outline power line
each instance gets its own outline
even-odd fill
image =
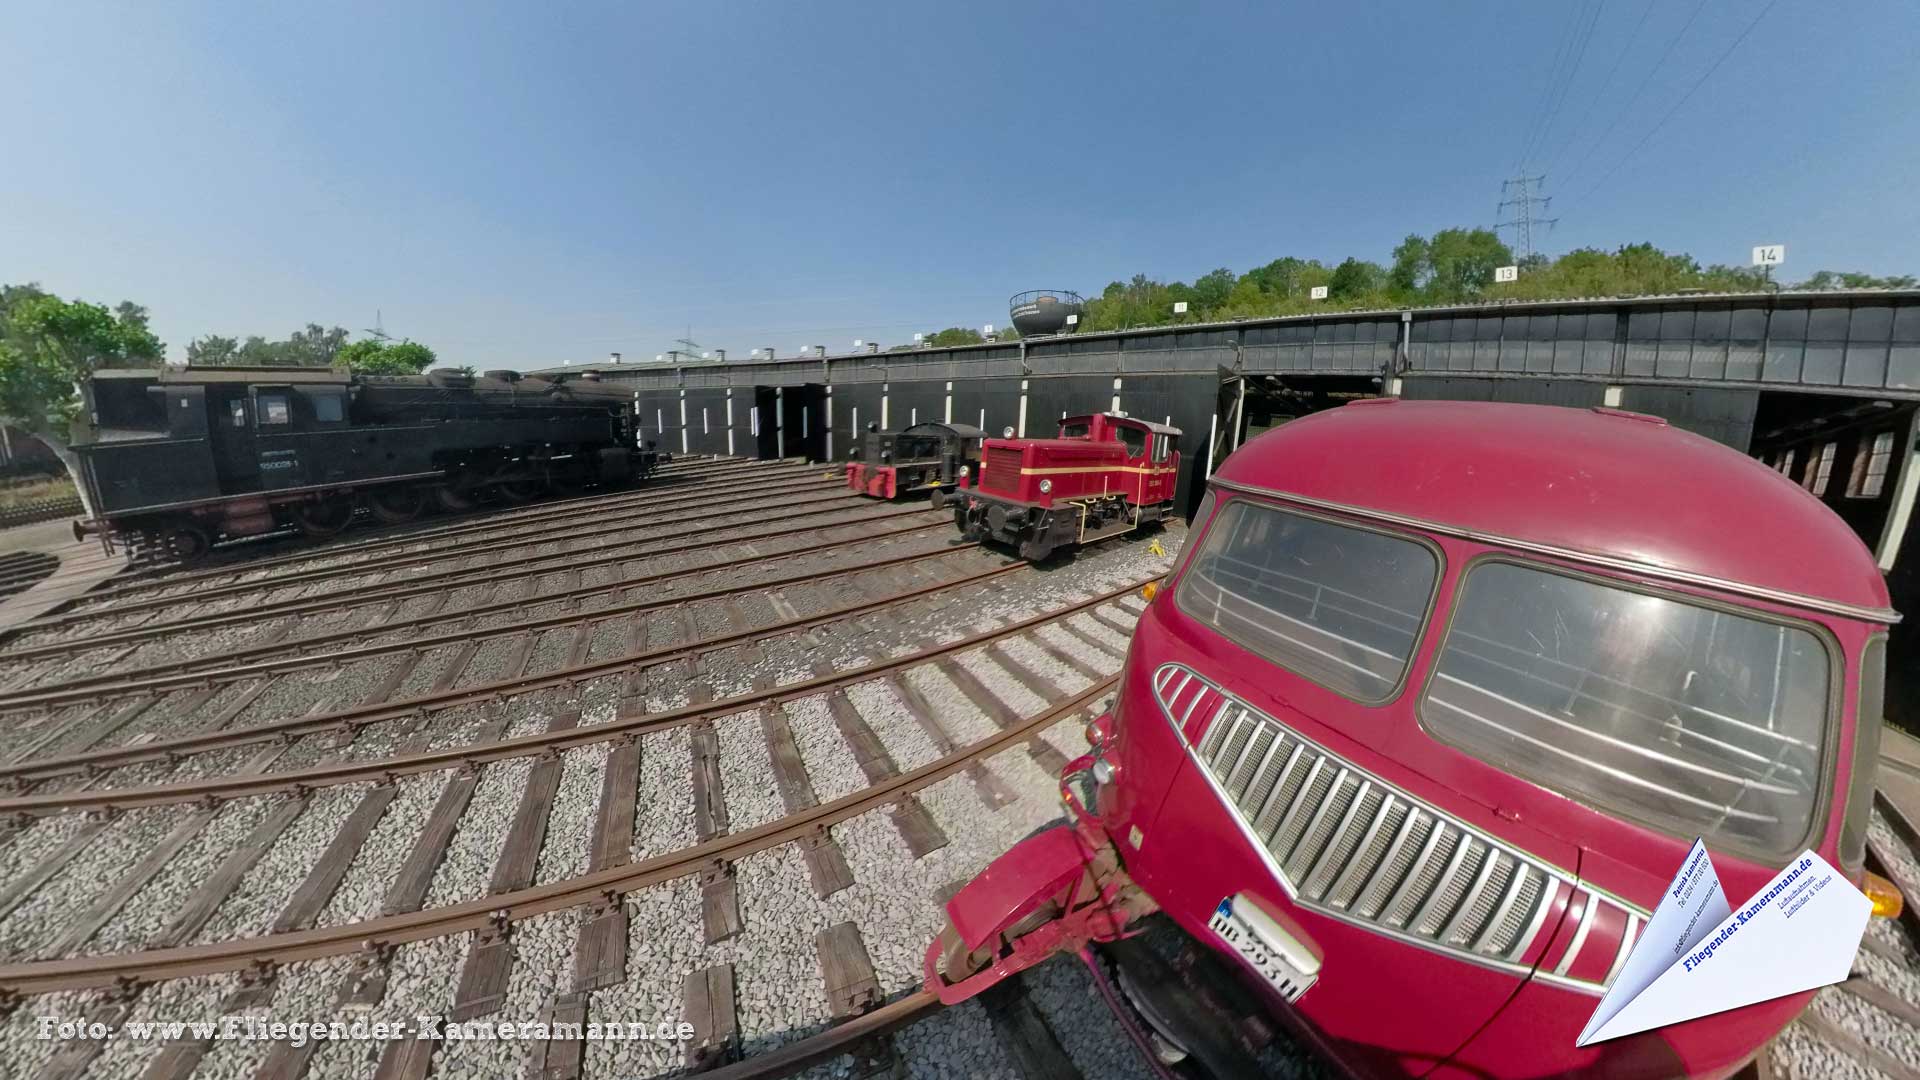
[[[1576,197],[1576,202],[1580,202],[1602,187],[1629,159],[1650,141],[1741,45],[1778,2],[1778,0],[1769,1],[1702,75],[1688,89],[1647,133],[1623,155],[1589,188]]]
[[[1577,12],[1569,23],[1567,34],[1556,46],[1555,52],[1549,65],[1542,93],[1538,99],[1538,108],[1532,111],[1532,117],[1525,128],[1514,167],[1517,172],[1524,167],[1526,156],[1548,107],[1548,101],[1557,82],[1566,58],[1570,54],[1573,42],[1577,38],[1581,15]]]
[[[1585,21],[1584,29],[1579,34],[1577,48],[1565,77],[1561,82],[1556,92],[1550,95],[1550,108],[1534,140],[1524,156],[1529,159],[1538,151],[1544,150],[1554,123],[1563,107],[1582,65],[1595,28],[1604,9],[1605,0],[1599,0],[1593,4]]]
[[[1634,106],[1650,84],[1653,77],[1666,62],[1705,7],[1707,0],[1697,0],[1696,5],[1686,21],[1672,38],[1659,57],[1643,76],[1641,82],[1627,103],[1594,143],[1590,144],[1585,154],[1567,172],[1567,176],[1577,176],[1593,155],[1606,141],[1626,117],[1631,114]]]
[[[1575,122],[1570,127],[1567,139],[1550,160],[1544,172],[1551,173],[1561,157],[1569,150],[1578,139],[1578,135],[1612,83],[1637,40],[1648,19],[1659,0],[1648,0],[1626,43],[1619,52],[1595,94]]]

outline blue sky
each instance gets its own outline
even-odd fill
[[[738,358],[754,347],[908,340],[914,330],[1005,322],[1005,296],[1034,286],[1093,290],[1136,272],[1186,280],[1220,265],[1240,271],[1282,255],[1385,258],[1407,232],[1490,223],[1531,129],[1560,221],[1544,250],[1645,240],[1713,262],[1744,262],[1753,243],[1786,242],[1789,278],[1823,268],[1920,273],[1920,10],[1908,0],[1776,5],[1664,126],[1654,127],[1750,24],[1766,0],[1599,0],[1562,3],[1004,4],[98,4],[13,5],[0,38],[6,119],[0,157],[0,276],[95,300],[145,302],[174,354],[206,332],[280,337],[308,321],[386,329],[430,343],[450,362],[519,367],[659,353],[685,332]]]

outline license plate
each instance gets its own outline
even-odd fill
[[[1225,944],[1236,952],[1289,1002],[1296,1002],[1317,980],[1320,961],[1315,956],[1242,894],[1222,900],[1212,914],[1208,926]]]

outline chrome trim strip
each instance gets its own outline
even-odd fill
[[[1398,801],[1397,797],[1389,791],[1384,796],[1380,807],[1355,849],[1356,856],[1371,846],[1379,831],[1391,815],[1392,808]],[[1363,864],[1357,857],[1347,865],[1320,896],[1325,897],[1339,893],[1350,878]],[[1356,898],[1365,889],[1363,884],[1355,893]],[[1412,808],[1410,804],[1408,818],[1412,817]]]
[[[1419,804],[1409,802],[1409,810],[1386,851],[1355,892],[1353,902],[1358,903],[1372,887],[1376,875],[1392,864],[1417,825],[1424,812]],[[1384,904],[1374,914],[1384,909]]]
[[[1253,786],[1266,771],[1281,747],[1288,741],[1283,731],[1275,727],[1274,737],[1265,753],[1250,775],[1243,791],[1251,791]]]
[[[1564,887],[1571,893],[1579,888],[1574,882],[1555,877],[1548,873],[1548,886],[1543,893],[1527,928],[1504,954],[1507,959],[1516,959],[1526,954],[1543,929],[1545,922],[1557,899],[1559,891]]]
[[[1254,720],[1254,730],[1250,733],[1242,750],[1231,768],[1226,773],[1225,785],[1230,793],[1243,790],[1238,782],[1247,759],[1251,756],[1265,725]],[[1275,730],[1273,742],[1277,745],[1280,736]],[[1247,716],[1246,712],[1242,709],[1242,717]]]
[[[1326,796],[1321,801],[1308,823],[1285,856],[1280,859],[1282,865],[1290,864],[1308,839],[1326,819],[1333,809],[1341,786],[1351,773],[1349,769],[1342,767],[1335,775],[1330,785]],[[1310,869],[1307,873],[1301,875],[1300,885],[1304,889],[1306,879],[1312,874]]]
[[[1420,853],[1409,867],[1402,879],[1379,909],[1377,916],[1382,923],[1386,924],[1386,913],[1395,907],[1420,876],[1433,856],[1440,842],[1446,835],[1448,824],[1444,819],[1435,816],[1433,825]],[[1460,839],[1460,846],[1465,847],[1467,837],[1463,834]],[[1433,887],[1437,888],[1440,878]]]
[[[1579,923],[1566,951],[1554,969],[1554,974],[1564,976],[1576,960],[1585,942],[1595,918],[1600,901],[1596,895],[1588,894]]]
[[[1309,888],[1311,882],[1340,840],[1350,828],[1372,787],[1372,781],[1363,779],[1341,819],[1330,833],[1324,846],[1302,877],[1302,890]],[[1348,770],[1342,770],[1341,779],[1348,775]],[[1335,789],[1336,793],[1340,782],[1337,778]],[[1311,825],[1307,834],[1312,832]],[[1320,894],[1325,895],[1325,889]]]
[[[1180,726],[1184,727],[1194,712],[1206,698],[1208,691],[1204,688],[1196,693],[1183,712],[1179,722]]]
[[[1516,903],[1532,873],[1528,863],[1518,861],[1512,879],[1501,901],[1492,912],[1486,925],[1467,945],[1477,952],[1484,946],[1507,917]]]
[[[1642,923],[1638,915],[1629,913],[1622,935],[1621,942],[1613,963],[1602,981],[1603,986],[1611,985],[1619,972],[1624,966],[1636,941]]]
[[[1255,826],[1266,814],[1285,786],[1285,781],[1297,764],[1299,759],[1305,751],[1305,744],[1294,740],[1293,749],[1273,787],[1263,801],[1258,811],[1250,817],[1249,824]]]
[[[1212,486],[1236,492],[1354,516],[1360,518],[1457,537],[1624,572],[1643,574],[1701,587],[1711,588],[1774,602],[1892,626],[1901,621],[1901,614],[1889,608],[1870,608],[1839,601],[1758,586],[1651,563],[1549,545],[1458,526],[1223,479],[1217,475],[1210,480]]]
[[[1417,932],[1418,926],[1440,898],[1442,894],[1457,876],[1464,862],[1474,846],[1474,841],[1471,836],[1463,833],[1447,864],[1427,894],[1409,915],[1403,925],[1409,930]],[[1434,934],[1435,941],[1440,940],[1440,934]],[[1493,848],[1488,848],[1488,855],[1493,854]]]
[[[1282,817],[1269,834],[1266,843],[1270,850],[1272,844],[1306,808],[1314,782],[1326,765],[1328,757],[1322,755],[1315,758],[1302,784]],[[1276,855],[1276,859],[1284,867],[1284,860]],[[1291,891],[1292,881],[1287,879]]]
[[[1502,854],[1498,849],[1489,848],[1487,855],[1475,880],[1461,900],[1457,909],[1439,929],[1435,936],[1443,943],[1459,928],[1459,924],[1472,910],[1485,890],[1499,864]],[[1524,865],[1516,863],[1516,874],[1524,873]]]
[[[1534,981],[1599,998],[1604,996],[1606,989],[1602,986],[1542,971],[1535,971],[1532,977]]]

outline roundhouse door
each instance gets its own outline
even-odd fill
[[[260,473],[255,444],[250,401],[246,385],[215,385],[208,387],[209,433],[220,490],[224,495],[260,490]]]

